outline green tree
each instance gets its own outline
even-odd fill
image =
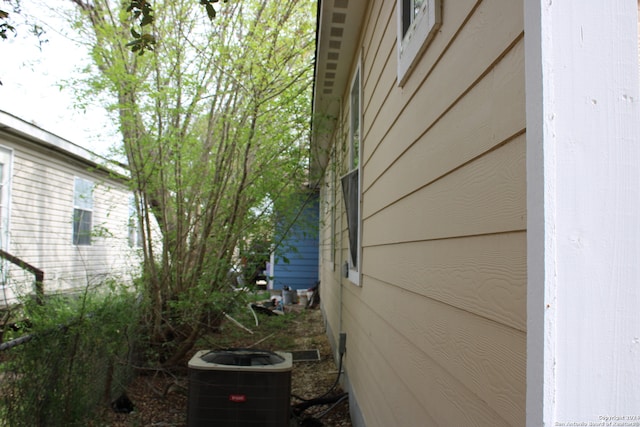
[[[85,39],[90,41],[97,72],[90,83],[93,90],[108,93],[117,100],[111,107],[117,116],[125,153],[134,183],[145,241],[143,286],[150,343],[163,351],[162,363],[171,364],[181,359],[192,347],[207,325],[207,320],[219,316],[233,300],[226,278],[239,243],[274,227],[269,215],[273,202],[296,190],[307,175],[308,131],[315,33],[315,4],[306,0],[246,0],[228,3],[218,13],[213,26],[191,0],[154,1],[154,20],[135,30],[136,18],[118,3],[107,0],[73,0],[81,13],[76,21]],[[134,31],[141,37],[153,33],[154,49],[143,56],[131,49],[131,36]],[[161,238],[153,239],[156,228]]]

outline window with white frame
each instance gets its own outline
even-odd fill
[[[129,210],[128,233],[128,239],[130,247],[139,247],[143,247],[142,232],[138,212],[135,195],[129,195]]]
[[[403,86],[420,57],[436,33],[441,24],[441,0],[397,0],[398,30],[398,38],[397,42],[398,50],[398,65],[397,69],[398,79],[398,85]]]
[[[350,280],[355,283],[359,284],[359,264],[360,228],[360,181],[359,177],[361,148],[361,84],[360,67],[358,67],[352,81],[350,93],[350,99],[349,148],[349,172],[342,177],[342,186],[346,209],[349,241],[349,262],[348,275]]]
[[[91,245],[92,218],[93,210],[93,198],[94,182],[82,178],[75,177],[74,184],[74,192],[73,233],[72,240],[74,245],[81,246]]]
[[[8,251],[9,243],[9,222],[11,178],[12,156],[12,150],[0,146],[0,249]]]
[[[12,175],[11,171],[12,167],[13,150],[4,147],[0,147],[0,249],[9,252],[9,240],[11,188]],[[6,286],[8,278],[8,261],[2,259],[0,262],[0,290]]]

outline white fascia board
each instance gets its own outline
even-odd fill
[[[99,166],[106,170],[114,173],[123,177],[129,177],[131,173],[124,167],[114,163],[90,151],[33,124],[25,121],[9,113],[0,110],[0,131],[9,132],[26,139],[36,144],[62,153],[68,156],[73,157],[93,167]]]

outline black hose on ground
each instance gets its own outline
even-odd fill
[[[292,414],[298,421],[300,427],[318,427],[323,425],[319,420],[336,407],[339,403],[348,398],[348,393],[342,393],[337,395],[329,396],[335,389],[339,383],[339,380],[342,372],[343,354],[340,354],[338,369],[338,373],[332,386],[323,394],[317,397],[308,399],[292,394],[293,397],[301,402],[291,406]],[[318,416],[302,418],[302,413],[312,406],[325,405],[334,404]]]
[[[342,394],[327,397],[323,397],[309,400],[293,405],[292,408],[294,415],[299,416],[307,409],[310,407],[320,405],[325,405],[335,403],[339,400],[343,400],[349,393],[340,393]]]
[[[339,381],[342,371],[343,360],[343,356],[341,353],[339,360],[338,369],[338,373],[336,378],[333,384],[329,390],[323,394],[317,397],[308,399],[306,398],[301,397],[294,394],[290,395],[294,398],[303,402],[313,401],[313,400],[322,398],[328,395],[336,388],[339,383]]]

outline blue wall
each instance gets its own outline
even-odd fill
[[[275,252],[273,289],[281,289],[285,286],[295,289],[307,289],[313,287],[318,280],[319,246],[318,234],[319,230],[319,198],[317,192],[309,192],[302,196],[299,203],[307,203],[303,211],[297,220],[284,236],[283,243]],[[285,257],[289,262],[285,263]]]

